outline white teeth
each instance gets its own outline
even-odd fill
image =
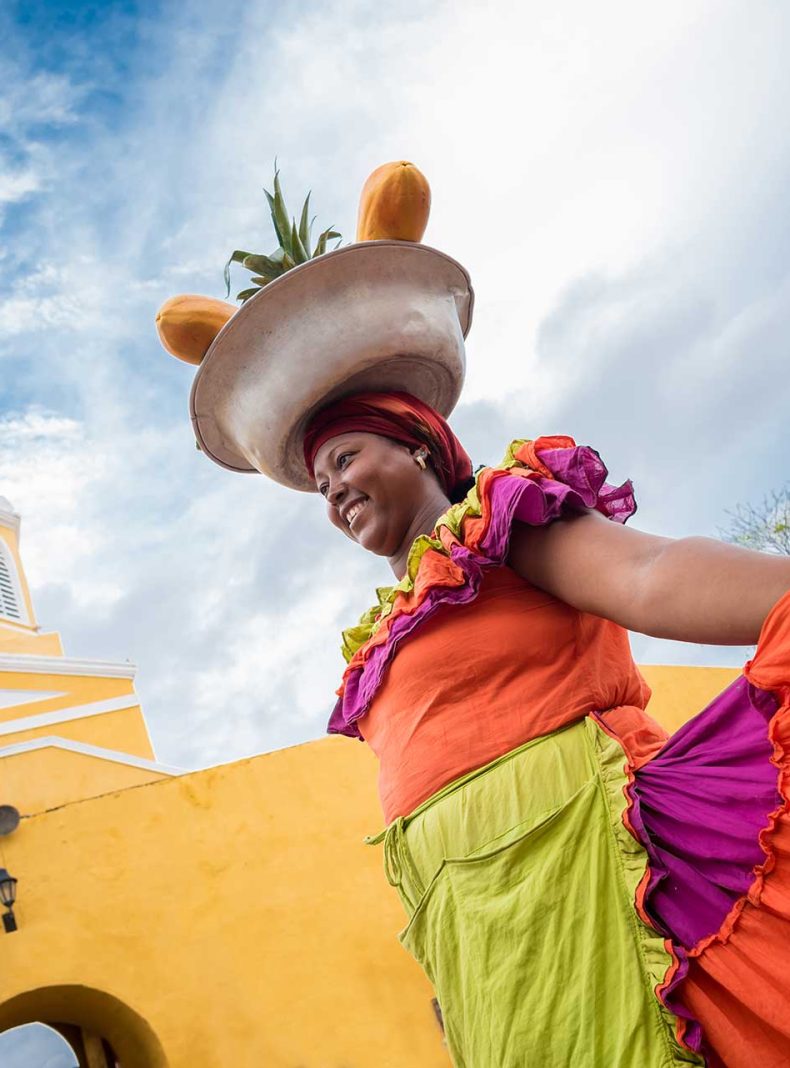
[[[350,525],[365,505],[366,501],[362,501],[352,507],[348,513],[346,518],[349,525]]]

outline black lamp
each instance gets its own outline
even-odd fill
[[[16,899],[16,891],[17,879],[9,874],[5,868],[0,868],[0,901],[7,910],[2,916],[3,926],[6,933],[10,933],[17,930],[17,926],[13,910],[13,906]]]

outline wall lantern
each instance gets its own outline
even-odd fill
[[[17,879],[10,875],[8,871],[4,868],[0,868],[0,900],[7,910],[2,916],[3,926],[6,933],[10,933],[17,930],[16,920],[12,909],[16,899],[16,891]]]

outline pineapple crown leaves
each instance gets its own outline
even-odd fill
[[[311,232],[315,216],[309,220],[310,192],[306,197],[297,226],[296,217],[289,217],[279,179],[279,172],[275,159],[274,184],[274,193],[264,189],[270,209],[273,226],[279,245],[275,251],[267,255],[234,250],[224,268],[224,277],[226,285],[226,296],[230,295],[230,265],[237,262],[253,273],[252,286],[239,292],[235,298],[243,303],[271,281],[298,265],[325,253],[329,241],[339,239],[335,249],[339,247],[341,235],[330,226],[319,235],[314,248],[311,248]]]

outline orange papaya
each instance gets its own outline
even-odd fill
[[[419,242],[424,234],[429,217],[431,196],[427,180],[417,167],[409,161],[401,160],[384,164],[373,171],[365,182],[360,199],[356,240],[360,242],[381,239],[390,239]]]
[[[156,316],[156,325],[161,343],[168,352],[180,359],[194,365],[199,365],[219,331],[237,310],[235,306],[223,301],[201,295],[183,294],[171,298],[162,305]]]

